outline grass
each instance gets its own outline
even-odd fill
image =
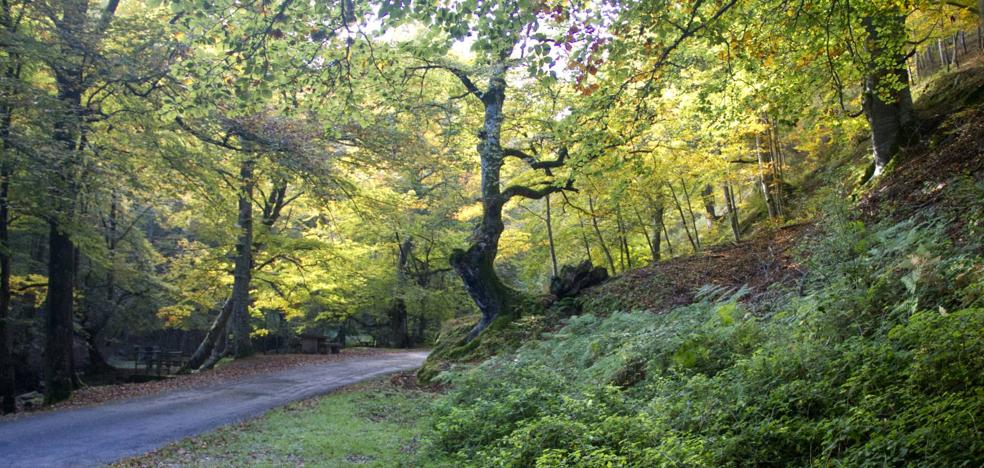
[[[401,387],[384,378],[356,385],[324,397],[299,402],[272,411],[261,417],[239,424],[225,427],[204,435],[183,440],[146,455],[125,460],[117,465],[125,467],[166,466],[345,466],[390,467],[436,465],[440,463],[424,460],[422,447],[429,427],[428,413],[436,394]]]

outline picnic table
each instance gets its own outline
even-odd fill
[[[299,337],[301,341],[301,352],[307,354],[336,354],[340,353],[342,345],[336,342],[329,342],[326,336],[314,334],[301,334]]]

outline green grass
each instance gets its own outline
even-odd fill
[[[321,398],[296,403],[274,410],[259,418],[175,443],[144,456],[126,460],[118,466],[350,466],[385,467],[441,465],[433,460],[424,460],[422,449],[429,426],[428,413],[435,394],[398,387],[385,378],[357,385]]]

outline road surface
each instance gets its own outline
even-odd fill
[[[343,386],[384,374],[419,367],[426,357],[427,352],[402,352],[346,359],[342,361],[308,365],[283,371],[254,376],[241,380],[202,387],[179,390],[84,408],[46,413],[0,423],[0,467],[99,466],[127,457],[146,453],[174,441],[259,415],[270,409],[292,402],[324,394]]]

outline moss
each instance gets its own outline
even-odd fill
[[[427,383],[456,364],[468,364],[482,361],[500,353],[513,351],[527,341],[538,338],[543,331],[547,329],[549,324],[542,305],[533,297],[513,292],[508,301],[510,313],[500,315],[475,339],[466,342],[468,334],[480,319],[479,315],[471,315],[449,321],[444,325],[432,351],[416,375],[422,383]]]

